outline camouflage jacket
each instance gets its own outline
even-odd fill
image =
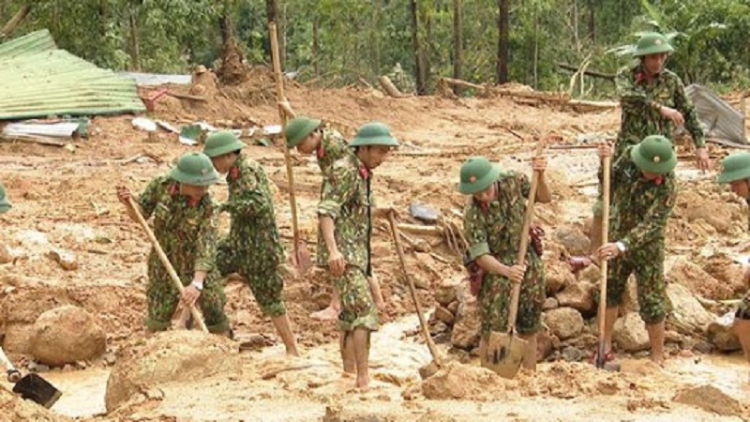
[[[197,203],[192,205],[189,198],[179,193],[179,183],[166,176],[161,176],[152,180],[137,200],[147,220],[154,215],[154,235],[179,276],[190,279],[195,271],[211,271],[214,267],[214,257],[216,237],[216,221],[214,217],[214,204],[208,193]],[[153,248],[149,260],[149,265],[161,264]]]
[[[355,266],[363,270],[367,275],[371,275],[371,252],[370,248],[371,232],[371,209],[374,205],[371,187],[372,171],[367,169],[360,161],[356,155],[352,154],[335,162],[324,178],[321,197],[317,210],[319,216],[330,216],[334,221],[334,233],[337,246],[349,265]],[[322,233],[318,240],[317,266],[327,267],[329,255]]]
[[[326,174],[334,163],[335,162],[349,155],[353,155],[353,150],[349,147],[347,142],[339,132],[332,130],[324,130],[322,137],[321,144],[316,153],[318,164],[322,173]]]
[[[232,216],[228,241],[237,254],[244,260],[243,267],[254,269],[274,268],[283,261],[284,252],[275,218],[272,193],[266,173],[260,164],[250,158],[240,155],[235,163],[229,171],[226,178],[228,184],[229,196],[226,202],[220,206],[221,211],[228,211]]]
[[[496,183],[498,197],[486,206],[473,199],[469,200],[464,211],[464,226],[465,236],[469,244],[469,259],[473,260],[488,253],[505,265],[514,265],[517,258],[517,253],[521,238],[527,198],[530,190],[530,183],[528,177],[517,172],[509,171],[501,174]]]
[[[685,121],[685,129],[691,134],[696,148],[705,147],[705,136],[695,108],[685,89],[683,83],[675,73],[665,69],[655,80],[653,85],[649,86],[644,77],[640,62],[619,70],[616,79],[616,85],[621,107],[621,129],[619,135],[619,140],[624,140],[632,144],[639,142],[647,136],[659,134],[673,140],[674,125],[670,120],[662,117],[657,108],[661,105],[676,109],[683,114]]]
[[[610,241],[621,241],[631,250],[664,241],[666,224],[676,200],[677,188],[674,172],[653,181],[644,179],[641,172],[635,164],[630,160],[630,148],[612,166],[612,184],[614,188],[612,201],[614,205],[611,211],[610,221],[612,225],[610,231]]]

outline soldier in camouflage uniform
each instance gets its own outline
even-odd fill
[[[665,137],[658,135],[647,136],[641,143],[627,149],[612,166],[612,179],[616,187],[614,192],[609,237],[616,240],[602,246],[597,251],[599,259],[615,259],[609,268],[607,290],[607,307],[605,321],[605,340],[606,360],[613,360],[611,340],[612,334],[629,276],[635,272],[641,317],[647,326],[651,348],[651,359],[658,364],[663,364],[664,321],[669,309],[665,291],[665,283],[663,271],[665,228],[675,202],[677,191],[675,176],[673,172],[677,162],[672,143]],[[599,150],[601,158],[613,154],[610,145],[602,145]]]
[[[621,107],[621,126],[616,143],[613,163],[617,161],[628,148],[636,144],[649,135],[663,135],[672,141],[675,128],[683,125],[693,138],[699,169],[706,170],[711,164],[705,144],[705,137],[695,108],[679,76],[665,68],[666,59],[674,50],[665,36],[658,33],[646,33],[639,39],[634,55],[635,59],[631,65],[620,70],[616,78],[616,85]],[[597,201],[594,210],[594,217],[592,229],[592,252],[601,245],[601,201]],[[574,257],[569,260],[574,272],[584,268],[592,263],[591,257]],[[613,181],[611,194],[618,188]]]
[[[463,164],[460,171],[459,192],[473,196],[467,203],[464,213],[464,232],[469,244],[469,258],[485,272],[478,295],[481,322],[480,356],[485,353],[490,332],[507,332],[512,284],[522,283],[516,328],[521,337],[529,341],[528,353],[524,358],[524,368],[534,370],[536,366],[536,334],[541,328],[542,305],[545,299],[546,281],[543,263],[540,256],[532,247],[527,248],[526,263],[515,263],[521,236],[529,236],[529,233],[521,233],[530,185],[528,178],[524,175],[511,171],[504,172],[485,157],[472,157]],[[545,157],[533,158],[533,170],[541,172],[536,200],[541,203],[551,202],[551,196],[543,175],[546,165]]]
[[[390,134],[390,129],[382,123],[372,122],[362,126],[350,145],[355,148],[355,153],[336,161],[324,178],[321,200],[318,206],[318,214],[320,229],[325,245],[317,256],[317,266],[329,268],[333,284],[340,297],[342,308],[338,318],[341,334],[340,346],[345,374],[357,373],[356,388],[367,389],[369,385],[369,374],[368,369],[370,332],[378,328],[378,315],[373,296],[379,293],[377,286],[373,290],[368,280],[372,273],[371,252],[372,218],[388,217],[391,208],[374,208],[371,186],[372,171],[385,161],[391,149],[400,145]]]
[[[334,162],[353,154],[346,141],[341,134],[334,130],[322,129],[320,120],[300,116],[290,120],[285,127],[285,135],[289,149],[297,148],[298,152],[308,155],[315,154],[317,162],[322,174],[326,175]],[[310,314],[313,319],[328,320],[334,319],[338,316],[341,307],[339,297],[334,288],[331,303],[326,309]],[[318,256],[325,246],[319,231],[318,236]]]
[[[284,253],[275,219],[272,197],[268,179],[260,164],[240,154],[245,145],[230,132],[217,132],[207,138],[203,152],[210,157],[215,168],[221,173],[226,173],[229,192],[228,200],[220,206],[220,211],[229,212],[232,217],[229,235],[220,241],[217,250],[217,266],[223,276],[233,273],[239,273],[248,283],[263,314],[271,318],[273,324],[285,345],[287,354],[298,356],[299,354],[285,306],[282,299],[283,281],[280,271]]]
[[[13,207],[6,197],[6,194],[4,186],[0,183],[0,213],[4,213],[8,211]]]
[[[728,183],[735,194],[747,200],[750,199],[750,153],[746,152],[739,152],[730,155],[722,160],[722,170],[717,179],[718,183]],[[750,289],[740,303],[735,315],[734,325],[734,329],[739,338],[747,360],[750,364]],[[750,288],[750,267],[747,267],[744,278],[746,285]]]
[[[216,226],[214,205],[208,191],[208,187],[219,179],[208,157],[199,153],[188,153],[181,157],[176,167],[166,176],[160,176],[151,181],[135,203],[144,218],[154,217],[154,235],[185,287],[182,297],[183,304],[191,304],[198,300],[208,329],[213,333],[230,333],[230,325],[223,308],[227,299],[214,264]],[[156,252],[152,248],[148,261],[149,284],[146,291],[148,310],[146,325],[151,332],[168,329],[180,297]],[[130,217],[137,221],[132,209],[127,205],[131,195],[127,187],[119,186],[117,190],[119,200],[126,205]]]

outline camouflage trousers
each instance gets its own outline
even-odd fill
[[[737,311],[735,315],[736,318],[746,320],[750,320],[750,290],[740,303],[738,307]]]
[[[148,315],[145,322],[148,329],[152,331],[163,331],[170,327],[172,317],[178,307],[180,296],[165,269],[160,265],[149,265],[148,271],[149,277],[149,282],[146,293],[147,299]],[[213,333],[224,333],[230,330],[229,321],[224,311],[226,298],[223,287],[216,272],[211,272],[204,281],[204,287],[198,300],[197,304],[202,312],[208,330]],[[180,277],[184,287],[188,286],[192,281],[190,277]]]
[[[543,261],[531,250],[527,255],[527,269],[521,287],[516,325],[517,332],[521,334],[532,334],[540,331],[542,310],[543,304],[546,297],[546,280]],[[506,332],[507,328],[513,284],[507,278],[494,274],[487,273],[484,278],[478,296],[480,308],[481,326],[481,333],[483,337],[489,335],[490,331],[501,332]]]
[[[670,306],[666,296],[666,285],[663,272],[664,256],[664,243],[660,241],[639,249],[626,251],[625,254],[611,261],[608,270],[607,293],[607,307],[617,307],[621,305],[629,276],[634,273],[636,280],[640,316],[647,325],[655,324],[663,321],[670,310]]]
[[[343,275],[339,277],[334,276],[329,272],[328,274],[331,279],[333,285],[340,297],[341,305],[341,310],[338,318],[339,328],[343,331],[352,331],[358,328],[363,328],[372,331],[378,330],[379,320],[378,314],[369,285],[367,277],[363,270],[355,266],[347,266]]]
[[[227,239],[222,239],[217,246],[216,264],[222,277],[234,273],[238,273],[246,280],[261,311],[265,315],[271,318],[287,314],[286,308],[282,298],[284,283],[277,266],[273,263],[259,263],[249,253],[236,250]]]

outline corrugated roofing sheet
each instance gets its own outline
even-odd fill
[[[699,118],[705,126],[708,137],[720,138],[735,144],[746,145],[748,142],[744,133],[744,120],[742,114],[733,108],[712,91],[706,87],[696,84],[692,84],[686,88],[686,92],[693,102],[696,108]]]
[[[102,69],[63,50],[57,49],[48,31],[42,30],[0,45],[0,120],[21,119],[54,115],[90,115],[113,114],[145,111],[145,107],[138,95],[135,81],[118,75],[113,71]]]
[[[169,84],[190,84],[192,80],[192,75],[170,74],[155,74],[132,72],[121,72],[120,75],[135,80],[138,86],[155,86]]]

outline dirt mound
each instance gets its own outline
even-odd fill
[[[157,333],[145,342],[139,341],[131,348],[125,347],[123,355],[119,357],[108,379],[105,400],[107,410],[112,411],[136,393],[149,390],[161,384],[172,382],[195,381],[217,373],[234,371],[238,349],[235,343],[223,337],[201,333],[196,331],[179,330]]]
[[[723,288],[719,290],[715,289],[712,296],[707,298],[718,300],[733,299],[737,294],[744,293],[746,289],[744,282],[744,270],[742,265],[736,262],[728,255],[724,253],[718,253],[709,257],[703,266],[703,270],[719,281]]]
[[[667,282],[679,284],[688,288],[692,294],[700,296],[704,298],[713,299],[731,297],[734,292],[734,288],[724,282],[717,280],[699,266],[684,257],[678,257],[670,263],[665,263],[666,275]]]
[[[523,396],[540,396],[545,397],[549,396],[566,399],[583,396],[620,394],[629,390],[629,383],[621,374],[605,373],[586,363],[577,363],[557,362],[550,366],[544,367],[536,373],[520,373],[517,379],[509,382],[517,384],[516,386],[507,385],[509,390],[517,392]]]
[[[66,364],[93,359],[104,354],[106,347],[106,334],[91,314],[78,307],[67,305],[45,312],[38,318],[33,327],[34,334],[31,340],[31,353],[39,362],[51,366],[62,366]]]
[[[450,362],[443,367],[434,375],[422,383],[422,392],[426,398],[434,400],[450,400],[454,399],[479,400],[483,397],[487,397],[504,391],[504,387],[500,378],[490,370],[480,367],[461,364],[457,362]]]
[[[7,421],[22,421],[57,422],[72,421],[72,419],[64,416],[58,415],[31,401],[22,399],[18,396],[10,391],[6,390],[4,386],[0,386],[0,420]]]
[[[673,398],[677,402],[690,405],[724,416],[742,416],[743,410],[738,400],[731,397],[715,387],[708,385],[702,386],[681,391]]]

